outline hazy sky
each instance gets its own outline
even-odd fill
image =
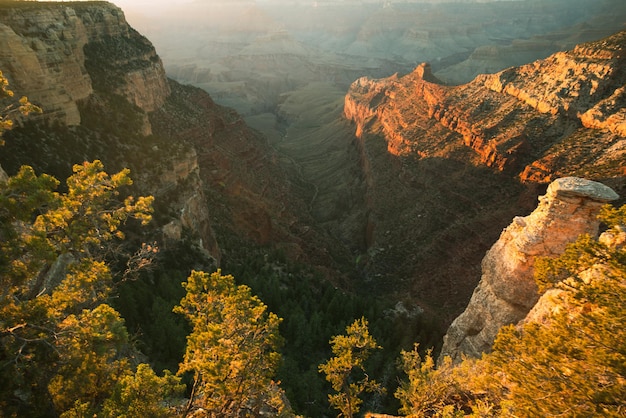
[[[122,8],[128,7],[128,8],[151,7],[157,6],[155,7],[169,6],[177,4],[191,3],[194,0],[112,0],[112,2]]]

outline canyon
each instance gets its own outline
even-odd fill
[[[625,5],[622,1],[579,1],[468,3],[466,10],[443,2],[346,2],[288,3],[276,1],[196,2],[165,16],[152,9],[128,16],[114,4],[95,2],[0,2],[0,68],[18,97],[26,94],[44,113],[17,120],[0,151],[0,182],[26,164],[63,180],[76,163],[100,158],[110,173],[129,166],[134,183],[129,193],[155,195],[155,219],[145,231],[129,225],[129,243],[156,242],[163,251],[163,275],[180,283],[191,269],[228,268],[261,288],[275,286],[279,307],[300,303],[299,322],[284,321],[297,334],[310,325],[325,347],[334,325],[323,323],[317,310],[352,313],[343,300],[364,300],[390,331],[393,351],[418,341],[439,350],[446,329],[443,353],[457,358],[487,351],[499,326],[542,315],[531,277],[535,256],[557,254],[580,232],[597,233],[595,214],[601,202],[625,203],[626,106]],[[310,404],[308,384],[318,378],[316,363],[295,366],[290,358],[300,408]],[[135,308],[151,320],[154,307],[150,302]],[[145,285],[153,291],[160,276],[154,273]],[[320,352],[297,352],[311,363]],[[259,283],[270,271],[273,283]]]
[[[466,2],[462,5],[442,2],[237,2],[198,2],[180,7],[149,11],[126,7],[129,20],[153,41],[170,77],[208,91],[217,103],[234,108],[250,126],[262,133],[279,157],[279,164],[295,175],[304,186],[306,206],[314,221],[347,248],[359,281],[371,292],[390,292],[406,303],[445,312],[441,321],[446,324],[463,309],[480,276],[479,261],[512,217],[532,211],[535,199],[552,179],[570,174],[603,178],[585,157],[596,152],[610,174],[618,169],[622,144],[618,133],[605,148],[600,135],[597,141],[586,141],[586,135],[600,130],[578,130],[578,123],[620,129],[620,93],[604,95],[604,87],[596,86],[597,109],[615,103],[616,114],[611,117],[602,110],[592,122],[593,107],[582,103],[585,96],[574,83],[589,72],[601,84],[620,86],[619,74],[605,74],[609,67],[622,65],[619,56],[604,60],[599,69],[584,51],[551,56],[583,42],[607,37],[623,28],[624,5],[620,2]],[[378,123],[385,127],[373,139],[357,137]],[[550,146],[557,148],[536,159],[528,151],[539,153]],[[521,86],[531,74],[534,93]],[[558,136],[569,129],[577,131],[564,142]],[[549,113],[560,107],[574,119]],[[541,80],[560,70],[546,85]]]
[[[191,230],[199,246],[219,264],[221,250],[213,230],[210,212],[221,210],[220,225],[229,225],[239,234],[257,244],[280,243],[297,258],[304,255],[314,259],[317,250],[304,251],[302,247],[315,247],[317,239],[313,230],[304,241],[289,230],[307,230],[306,210],[299,208],[293,186],[286,182],[287,174],[276,163],[277,158],[262,137],[250,130],[236,112],[216,105],[207,94],[197,89],[188,89],[166,78],[160,59],[148,40],[128,25],[121,10],[112,4],[54,5],[41,9],[38,5],[9,8],[2,16],[2,28],[11,36],[3,37],[8,51],[21,48],[20,53],[3,55],[0,60],[11,87],[18,95],[25,95],[44,110],[41,117],[33,116],[22,128],[9,132],[2,154],[2,167],[13,173],[23,163],[63,178],[70,174],[72,164],[88,159],[101,159],[110,171],[127,167],[131,167],[137,188],[154,195],[161,200],[160,225],[166,239],[179,239],[184,229]],[[210,207],[208,192],[228,199],[228,206]],[[318,264],[329,265],[326,255]],[[316,246],[333,248],[332,244]],[[81,75],[79,84],[75,74]]]
[[[622,70],[624,63],[624,31],[599,42],[581,45],[527,65],[504,70],[496,74],[479,76],[469,83],[457,86],[445,86],[438,82],[427,64],[419,66],[410,74],[379,79],[362,78],[354,82],[346,96],[345,115],[356,123],[356,131],[366,152],[385,152],[389,159],[397,156],[393,176],[389,169],[373,171],[368,195],[374,202],[369,217],[373,230],[373,247],[388,248],[398,242],[421,242],[401,260],[386,265],[407,266],[406,257],[415,257],[423,251],[433,251],[431,241],[445,230],[447,246],[436,258],[440,260],[468,256],[468,265],[476,265],[486,247],[471,255],[471,249],[478,248],[482,236],[494,241],[513,216],[530,212],[531,194],[541,192],[540,186],[559,177],[574,175],[602,180],[623,196],[624,138],[620,131],[623,124],[623,107],[618,99],[625,81]],[[445,170],[445,179],[429,184],[421,170],[433,165],[435,160],[457,168]],[[413,271],[401,274],[415,277],[424,274],[413,291],[419,296],[433,272],[424,273],[423,263],[419,261]],[[414,228],[397,228],[397,218],[389,219],[388,213],[402,214],[403,223],[410,219]],[[448,282],[437,274],[452,280],[455,273],[436,273],[438,286]],[[596,114],[603,125],[585,123],[588,113]],[[437,230],[422,232],[426,227],[441,221],[447,222]],[[411,207],[394,206],[394,201],[414,201]],[[454,295],[440,295],[440,303],[450,303]],[[461,281],[449,287],[462,293]],[[435,202],[446,209],[430,209]],[[454,248],[460,253],[444,255]],[[518,213],[503,212],[513,207]],[[571,78],[566,74],[584,74]],[[473,291],[473,284],[464,291]],[[385,258],[382,252],[377,259]]]
[[[65,178],[73,163],[100,157],[110,171],[131,166],[137,190],[156,195],[158,208],[151,236],[169,246],[187,238],[217,266],[254,247],[277,248],[290,259],[313,267],[335,286],[350,292],[376,295],[422,314],[441,333],[463,311],[481,277],[480,260],[513,218],[529,214],[549,182],[568,175],[601,181],[625,196],[624,150],[624,61],[623,2],[579,2],[563,14],[560,1],[548,6],[536,1],[470,4],[463,10],[444,4],[393,3],[389,8],[377,3],[311,5],[268,2],[198,2],[167,15],[128,14],[142,35],[129,25],[122,10],[110,4],[53,3],[44,8],[26,6],[2,9],[0,66],[16,93],[26,95],[45,112],[7,134],[0,163],[10,175],[23,163]]]

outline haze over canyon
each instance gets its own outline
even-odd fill
[[[121,195],[154,196],[153,221],[143,228],[133,221],[121,226],[126,239],[93,250],[111,270],[115,283],[104,302],[111,304],[136,342],[127,356],[149,361],[157,372],[180,367],[190,326],[171,311],[185,294],[181,285],[193,270],[222,271],[246,286],[284,320],[279,327],[285,342],[278,377],[295,412],[313,416],[330,416],[326,387],[317,367],[330,356],[328,340],[356,318],[367,317],[386,351],[374,359],[374,372],[392,393],[398,385],[397,359],[401,349],[433,347],[455,360],[489,351],[502,325],[544,321],[554,299],[540,296],[533,274],[536,259],[558,256],[581,232],[603,237],[611,251],[623,251],[623,229],[603,231],[597,216],[604,204],[623,205],[626,197],[626,4],[623,0],[399,1],[386,0],[306,1],[270,0],[158,2],[119,0],[119,7],[107,2],[41,2],[0,0],[0,70],[16,96],[3,98],[12,107],[23,94],[44,112],[16,118],[14,126],[3,132],[0,163],[1,204],[12,204],[12,188],[23,184],[10,180],[25,164],[63,180],[86,161],[101,160],[110,174],[129,167],[134,183]],[[22,412],[50,397],[48,385],[59,370],[46,356],[55,354],[56,328],[51,330],[38,363],[21,362],[20,345],[29,335],[18,310],[2,334],[8,355],[17,355],[15,377],[44,364],[46,372],[28,379],[3,382],[0,401]],[[21,289],[0,300],[7,307],[32,305],[58,291],[75,262],[62,240],[31,273],[19,276]],[[30,218],[51,208],[30,202],[29,189],[20,195],[34,208],[29,219],[13,219],[10,209],[0,213],[3,238],[27,241]],[[154,264],[131,280],[119,279],[137,248],[155,248]],[[367,409],[394,413],[399,407],[390,396],[369,395]],[[275,395],[264,388],[253,395],[262,403]],[[17,243],[10,253],[28,260]]]
[[[491,73],[546,57],[555,52],[566,50],[580,43],[606,37],[623,28],[626,5],[619,1],[514,1],[506,2],[316,1],[198,1],[155,8],[125,6],[129,21],[153,42],[164,63],[168,77],[206,89],[217,103],[235,108],[248,124],[262,133],[280,157],[279,163],[305,186],[308,209],[316,222],[345,244],[359,261],[384,258],[363,270],[366,277],[392,276],[413,282],[407,277],[435,275],[423,264],[430,265],[420,254],[431,251],[437,240],[450,241],[449,233],[476,250],[453,250],[473,253],[472,259],[478,259],[514,214],[532,210],[534,191],[525,200],[516,200],[519,193],[511,191],[507,205],[494,203],[493,209],[480,211],[485,217],[475,226],[463,216],[436,207],[467,197],[440,197],[467,188],[475,204],[485,207],[490,198],[473,190],[476,184],[483,184],[485,193],[492,188],[486,180],[471,180],[466,168],[440,167],[411,176],[419,186],[402,187],[409,195],[396,191],[385,199],[386,211],[393,220],[373,222],[377,210],[369,206],[374,196],[371,175],[362,171],[375,169],[354,139],[355,127],[346,121],[345,114],[354,119],[351,101],[343,102],[352,82],[363,77],[374,79],[411,73],[421,62],[428,62],[428,81],[451,85],[467,84],[479,74]],[[422,278],[417,291],[430,301],[443,288],[450,288],[435,304],[451,305],[453,312],[464,305],[475,283],[446,285]],[[414,208],[416,204],[431,206],[434,219]],[[415,157],[404,152],[405,162],[387,162],[392,165],[404,165]],[[444,166],[451,164],[445,148],[440,148]],[[406,176],[406,168],[379,183],[393,182],[394,175]],[[420,107],[407,95],[404,104]],[[440,254],[432,260],[442,270]],[[419,135],[411,132],[409,142],[419,140]],[[419,266],[420,274],[406,265]],[[369,98],[371,104],[379,101],[378,96]],[[389,131],[403,128],[390,124]],[[497,192],[492,199],[502,199]],[[518,186],[508,185],[506,191]]]

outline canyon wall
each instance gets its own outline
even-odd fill
[[[344,116],[352,122],[362,152],[368,212],[368,261],[365,270],[372,280],[390,288],[402,283],[408,288],[407,298],[423,306],[449,312],[459,309],[458,313],[442,322],[452,321],[462,311],[481,277],[480,260],[515,215],[531,213],[536,199],[553,179],[574,176],[601,181],[621,193],[626,185],[626,172],[623,163],[626,151],[626,138],[623,134],[623,94],[626,78],[624,48],[626,32],[620,32],[602,40],[588,43],[520,67],[513,67],[495,74],[478,76],[471,83],[450,87],[439,82],[428,64],[420,64],[409,74],[377,79],[362,77],[354,82],[345,97]]]
[[[307,206],[300,197],[308,194],[278,162],[279,158],[266,140],[247,126],[239,114],[214,103],[207,93],[197,88],[187,88],[167,79],[160,59],[150,41],[129,26],[121,9],[106,2],[63,3],[23,2],[1,7],[0,26],[6,36],[1,37],[0,66],[17,96],[25,95],[43,109],[43,115],[10,132],[0,160],[6,171],[13,174],[22,163],[63,178],[69,175],[72,163],[101,158],[108,171],[129,167],[141,193],[155,194],[160,238],[171,243],[186,237],[185,231],[190,231],[199,247],[219,262],[223,252],[213,227],[219,223],[223,240],[241,240],[240,245],[278,245],[292,257],[311,260],[318,265],[332,264],[329,254],[341,254],[345,250],[309,217]],[[51,128],[46,125],[49,121],[59,122]]]
[[[545,195],[539,198],[539,206],[527,217],[516,217],[488,252],[482,262],[482,277],[466,309],[451,325],[444,339],[441,357],[449,356],[457,363],[463,356],[480,357],[481,353],[488,352],[501,326],[520,322],[537,303],[539,296],[533,276],[535,260],[539,257],[554,257],[560,255],[568,244],[582,234],[597,236],[599,223],[597,216],[602,205],[620,198],[612,189],[600,183],[573,177],[559,178],[550,184]]]
[[[102,3],[96,5],[73,3],[69,5],[58,3],[48,5],[23,3],[20,7],[4,8],[0,18],[0,66],[15,91],[28,92],[29,99],[44,110],[45,118],[59,121],[67,125],[79,125],[81,120],[77,102],[87,99],[93,92],[93,80],[86,67],[86,47],[115,52],[107,54],[107,70],[115,69],[121,78],[113,91],[125,97],[144,111],[152,111],[161,106],[169,92],[164,70],[159,58],[149,42],[129,26],[121,10],[112,4]],[[128,44],[140,44],[145,54],[124,54]]]
[[[41,153],[51,168],[100,157],[108,167],[133,167],[133,177],[162,203],[161,233],[173,241],[192,229],[204,249],[218,259],[222,256],[219,234],[263,245],[277,245],[290,256],[326,268],[342,263],[364,291],[393,293],[393,298],[424,307],[426,314],[442,311],[443,323],[449,322],[465,307],[480,276],[479,261],[514,215],[531,211],[541,183],[565,175],[587,175],[620,185],[623,180],[624,137],[621,131],[624,33],[530,65],[477,79],[462,86],[443,86],[425,63],[405,76],[397,75],[382,79],[358,78],[345,98],[344,114],[356,124],[358,138],[350,137],[347,123],[333,119],[326,129],[321,129],[325,109],[336,109],[335,101],[324,101],[302,89],[276,97],[262,75],[257,93],[272,95],[274,116],[260,117],[278,140],[267,140],[248,128],[240,115],[218,105],[203,91],[167,82],[153,45],[128,26],[121,10],[107,3],[24,3],[18,8],[6,10],[0,16],[3,33],[0,65],[17,94],[24,94],[44,108],[45,115],[77,129],[48,133],[48,127],[37,127],[35,134],[6,142],[0,162],[9,173],[15,172],[15,151],[27,163],[30,154]],[[274,36],[253,36],[265,58],[254,56],[251,44],[241,63],[257,62],[263,75],[273,74],[270,64],[281,59],[269,49],[278,44],[286,57],[305,42],[281,33]],[[553,112],[533,103],[547,87],[546,96],[569,102],[568,110]],[[221,74],[230,88],[243,89],[242,84]],[[127,126],[133,126],[139,118],[139,135],[128,135]],[[360,66],[347,65],[341,83]],[[320,95],[320,83],[309,83],[307,89]],[[322,77],[336,83],[337,72],[328,72]],[[571,71],[556,71],[565,58]],[[293,79],[284,79],[281,86],[292,89]],[[302,71],[310,71],[307,61],[299,61]]]
[[[567,52],[561,52],[527,65],[511,68],[492,75],[481,75],[468,84],[451,87],[440,86],[424,64],[406,76],[375,80],[363,78],[355,82],[346,96],[346,117],[354,121],[358,136],[371,118],[375,117],[388,144],[388,150],[395,155],[427,157],[443,155],[446,151],[441,142],[453,140],[474,150],[476,163],[502,170],[510,170],[524,181],[548,182],[559,176],[594,171],[594,175],[623,175],[621,164],[626,146],[626,115],[624,109],[624,95],[626,56],[623,46],[626,39],[626,32],[621,32],[602,41],[581,45]]]
[[[53,3],[24,2],[14,7],[3,6],[0,15],[0,68],[9,81],[9,85],[18,97],[24,95],[44,110],[41,115],[29,116],[27,120],[59,124],[59,133],[50,135],[43,128],[34,138],[22,140],[20,128],[8,134],[14,138],[8,141],[2,152],[9,162],[3,164],[15,170],[16,160],[34,165],[61,178],[66,176],[67,170],[61,169],[86,159],[102,159],[108,170],[131,166],[135,180],[145,194],[152,194],[167,201],[167,211],[175,217],[161,221],[164,240],[180,240],[184,228],[193,231],[202,249],[219,263],[221,255],[211,225],[196,150],[188,144],[163,144],[145,137],[153,132],[148,115],[164,106],[170,98],[171,88],[160,59],[151,43],[128,25],[121,9],[110,3]],[[75,146],[69,146],[67,136],[80,136]],[[45,162],[35,156],[44,153]],[[81,127],[76,131],[68,130],[69,127]]]

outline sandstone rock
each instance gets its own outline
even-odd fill
[[[586,127],[596,129],[606,129],[622,137],[626,137],[626,87],[618,87],[612,95],[598,103],[590,109],[580,115],[581,122]]]
[[[181,226],[194,232],[199,238],[199,246],[205,250],[207,254],[216,260],[218,266],[221,258],[221,252],[211,226],[208,208],[206,204],[206,197],[202,191],[202,187],[193,187],[194,193],[184,199],[183,206],[181,210],[180,219]],[[198,177],[196,182],[201,183]]]
[[[539,297],[533,277],[534,264],[537,257],[555,256],[563,252],[567,244],[574,241],[581,233],[597,235],[599,223],[597,216],[602,205],[619,197],[612,189],[600,183],[578,178],[569,177],[559,179],[549,185],[546,195],[539,198],[539,206],[528,216],[515,218],[512,224],[503,231],[499,239],[488,252],[482,262],[482,277],[466,309],[451,325],[445,337],[441,357],[449,356],[455,361],[460,361],[462,356],[479,357],[481,353],[489,351],[497,333],[502,326],[516,323],[524,318],[536,303]],[[538,318],[544,317],[546,309],[534,315]],[[551,292],[546,298],[554,296]]]
[[[183,236],[183,229],[191,231],[197,239],[198,246],[219,265],[221,258],[221,251],[212,228],[209,211],[206,205],[206,196],[204,190],[204,184],[199,176],[199,166],[196,148],[185,148],[176,155],[170,155],[169,164],[158,177],[155,193],[157,199],[163,199],[170,191],[177,190],[175,194],[169,194],[168,203],[171,209],[178,213],[178,217],[172,220],[161,228],[165,241],[179,241]]]
[[[527,323],[548,324],[550,321],[552,316],[564,310],[570,310],[570,307],[565,302],[565,291],[558,289],[549,289],[542,295],[523,320],[519,321],[519,325]]]
[[[579,313],[567,303],[565,291],[557,288],[553,288],[546,291],[539,299],[527,315],[518,325],[532,323],[549,324],[554,314],[561,312],[566,312],[570,317]],[[602,233],[598,239],[602,244],[614,250],[621,250],[626,244],[626,230],[622,227],[615,227]],[[603,267],[596,265],[586,271],[580,272],[581,278],[586,281],[595,280],[602,280],[606,277],[605,272]]]
[[[42,6],[38,4],[32,7],[9,8],[0,17],[0,67],[9,80],[12,88],[19,95],[27,95],[31,101],[41,107],[46,118],[58,121],[66,125],[80,125],[80,116],[77,103],[93,94],[92,79],[85,66],[85,45],[106,42],[116,38],[143,38],[127,24],[122,10],[112,4],[82,4]],[[150,46],[143,55],[112,64],[124,69],[123,77],[126,82],[118,88],[118,93],[148,113],[163,105],[169,91],[164,69],[154,49]],[[143,133],[150,134],[150,127],[146,125]],[[120,58],[111,56],[110,60],[114,61]],[[143,65],[135,65],[140,60]]]
[[[125,77],[127,86],[123,91],[124,95],[133,103],[146,112],[151,112],[157,109],[163,105],[166,98],[169,94],[169,87],[164,69],[159,59],[155,62],[149,57],[145,60],[152,63],[148,67],[126,73]],[[155,54],[153,57],[158,59]]]
[[[183,230],[181,222],[178,220],[174,220],[167,224],[162,227],[164,238],[167,240],[178,241],[182,238],[182,234]]]
[[[626,245],[626,228],[622,226],[620,227],[616,227],[607,231],[603,232],[599,238],[599,242],[607,246],[616,250],[622,250]]]
[[[512,67],[494,74],[477,76],[471,83],[457,86],[441,86],[433,78],[422,64],[412,72],[402,77],[395,76],[378,80],[362,78],[354,82],[345,98],[345,116],[356,124],[357,136],[361,136],[366,126],[374,127],[387,141],[389,153],[401,156],[446,157],[451,147],[466,146],[475,152],[475,163],[516,174],[524,181],[548,182],[552,179],[578,173],[593,172],[598,178],[622,176],[626,122],[625,104],[626,98],[624,68],[626,64],[623,46],[626,32],[620,32],[604,40],[581,45],[569,51],[556,53],[545,59],[518,67]]]
[[[11,84],[12,89],[18,94],[27,94],[32,102],[40,106],[50,118],[69,125],[76,125],[81,122],[76,102],[89,96],[92,92],[91,81],[85,69],[83,47],[87,40],[84,26],[79,21],[66,19],[61,12],[54,13],[30,14],[24,11],[22,16],[17,12],[0,17],[0,65]],[[44,29],[56,19],[63,24],[63,32],[73,32],[73,37],[63,40],[49,34],[43,38],[34,28]]]
[[[179,155],[171,155],[171,166],[159,176],[160,189],[168,189],[177,187],[182,182],[194,174],[197,174],[199,168],[196,148],[189,148]]]

